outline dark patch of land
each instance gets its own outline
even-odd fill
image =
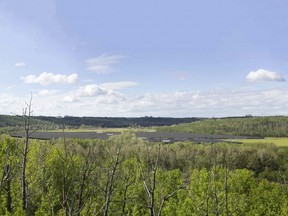
[[[227,135],[205,134],[188,133],[172,132],[137,132],[136,135],[139,139],[146,140],[150,142],[159,142],[168,143],[181,142],[188,141],[196,143],[208,143],[227,142],[226,139],[232,140],[236,140],[232,142],[238,143],[237,142],[237,139],[260,138],[259,137],[237,136]],[[90,139],[98,139],[105,140],[114,135],[119,135],[121,132],[107,132],[103,133],[93,132],[35,132],[30,135],[30,139],[41,139],[45,140],[63,138],[67,138]],[[18,137],[22,137],[25,135],[20,133],[16,133],[11,136]]]
[[[185,123],[191,123],[191,122],[203,120],[204,118],[182,118],[160,117],[148,117],[148,116],[136,118],[114,117],[72,117],[74,116],[57,117],[37,116],[36,119],[48,122],[59,125],[73,126],[76,127],[85,126],[89,126],[109,128],[122,128],[134,126],[148,127],[153,126],[168,126],[176,124]]]

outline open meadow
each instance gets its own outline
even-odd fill
[[[247,139],[231,140],[232,141],[238,141],[243,143],[244,144],[273,144],[279,147],[288,147],[288,138],[284,137],[286,138],[269,137],[265,137],[264,139]]]

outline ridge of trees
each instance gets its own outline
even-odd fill
[[[258,117],[254,117],[250,116],[243,118],[228,118],[216,119],[218,118],[210,119],[205,119],[201,121],[191,122],[193,123],[187,123],[170,126],[158,127],[157,130],[162,131],[192,132],[193,133],[219,134],[224,134],[244,136],[251,136],[274,137],[288,137],[288,116],[278,116]]]
[[[182,123],[185,123],[202,120],[204,118],[181,118],[159,117],[141,117],[137,118],[113,117],[80,117],[66,116],[62,117],[42,116],[31,116],[31,122],[34,128],[50,130],[51,129],[57,129],[63,125],[67,127],[74,128],[78,128],[82,126],[102,127],[113,128],[119,128],[139,126],[144,127],[157,126],[170,125]],[[16,127],[20,128],[22,124],[22,117],[19,115],[0,115],[0,128],[7,127]]]

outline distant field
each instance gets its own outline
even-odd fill
[[[236,140],[245,144],[260,144],[258,143],[263,144],[272,143],[276,145],[276,146],[283,147],[288,147],[288,138],[280,138],[270,137],[266,137],[268,138],[260,139],[248,139]]]
[[[189,141],[195,143],[211,143],[226,142],[226,140],[231,140],[246,139],[251,137],[225,135],[207,134],[186,133],[174,132],[159,132],[153,131],[146,132],[141,131],[136,131],[135,134],[138,138],[152,142],[172,143],[177,142],[182,142]],[[121,133],[121,131],[105,131],[107,132],[101,131],[85,131],[85,132],[78,130],[77,132],[69,131],[63,131],[65,132],[57,131],[50,132],[46,131],[38,132],[33,132],[30,136],[30,138],[35,139],[45,139],[43,140],[51,139],[64,138],[62,137],[68,138],[91,139],[99,139],[104,140],[109,139],[110,136],[117,135]],[[11,136],[16,137],[21,137],[25,136],[22,131],[17,133],[11,134]],[[228,142],[236,143],[232,141],[228,141]]]
[[[141,128],[99,128],[101,129],[96,128],[78,129],[65,129],[65,132],[96,132],[100,133],[113,132],[119,132],[119,133],[127,131],[136,132],[155,132],[155,130],[153,129],[147,128],[143,128],[139,127]],[[60,129],[56,130],[46,130],[42,132],[63,132],[63,129]]]

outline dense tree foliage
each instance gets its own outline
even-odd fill
[[[16,131],[23,130],[24,125],[23,124],[23,116],[17,115],[0,115],[0,133],[2,134],[6,134],[10,132]],[[55,129],[60,127],[52,122],[50,122],[38,119],[32,116],[31,117],[31,121],[30,119],[31,124],[35,130],[43,129],[47,130],[51,129]]]
[[[239,118],[207,119],[202,121],[198,121],[190,123],[186,123],[167,127],[160,127],[156,129],[163,131],[171,131],[199,133],[216,134],[226,134],[248,136],[252,136],[275,137],[288,137],[288,117],[280,116],[274,116],[272,117],[253,117]]]
[[[0,161],[1,165],[0,176],[0,215],[140,215],[262,215],[288,215],[288,162],[288,148],[279,148],[271,144],[263,145],[234,145],[225,143],[215,144],[194,144],[186,142],[180,142],[172,144],[151,143],[138,139],[132,133],[124,133],[106,140],[89,140],[63,139],[46,141],[30,140],[26,166],[27,196],[27,209],[23,210],[23,201],[21,193],[21,169],[23,158],[23,147],[25,143],[23,139],[17,139],[6,136],[0,136]]]

